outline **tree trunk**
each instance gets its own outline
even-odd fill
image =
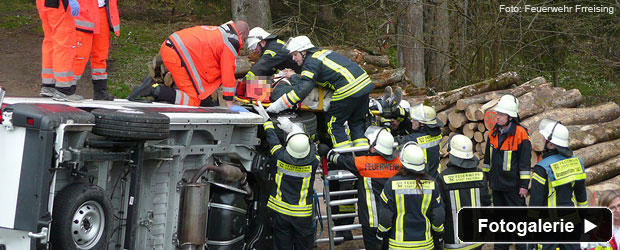
[[[484,119],[484,113],[479,110],[482,105],[483,104],[477,103],[475,103],[468,106],[467,107],[464,112],[466,116],[469,121],[480,121]]]
[[[576,131],[571,131],[569,137],[569,147],[572,149],[576,149],[602,142],[608,141],[613,139],[620,138],[620,117],[612,121],[600,124],[594,124],[583,126],[580,130]]]
[[[479,143],[483,142],[485,138],[484,138],[482,133],[479,131],[475,131],[474,134],[474,138],[475,142]]]
[[[469,105],[476,103],[485,103],[492,100],[497,98],[497,99],[506,94],[511,94],[517,97],[519,97],[534,89],[535,88],[539,88],[545,86],[552,86],[552,83],[547,83],[543,77],[538,77],[529,81],[514,88],[510,89],[504,89],[483,93],[470,97],[458,100],[455,107],[459,110],[463,110]]]
[[[389,67],[390,65],[389,59],[387,55],[380,56],[376,56],[370,55],[364,54],[366,55],[362,55],[364,60],[364,62],[380,67]]]
[[[450,69],[448,54],[449,54],[450,30],[448,10],[448,0],[436,0],[434,7],[434,16],[431,55],[431,59],[429,67],[430,77],[430,83],[431,87],[444,90],[448,88]]]
[[[437,112],[441,111],[456,103],[460,99],[479,94],[485,92],[502,89],[513,84],[516,84],[518,80],[518,75],[514,72],[509,72],[500,75],[495,78],[491,78],[478,83],[473,84],[449,91],[444,92],[440,92],[433,96],[424,97],[424,103],[425,105],[434,107]],[[418,103],[421,99],[416,97],[407,99],[411,103]]]
[[[617,156],[620,151],[620,138],[615,140],[597,144],[574,151],[574,155],[582,159],[586,168],[615,156]]]
[[[547,87],[543,88],[537,88],[530,92],[518,98],[519,102],[519,115],[521,119],[525,119],[536,114],[555,108],[568,108],[577,107],[583,101],[583,97],[578,89],[573,89],[566,91],[562,89],[558,89]]]
[[[472,139],[474,138],[474,129],[478,126],[474,123],[468,123],[463,126],[463,135],[464,135],[469,138]]]
[[[237,78],[241,78],[245,76],[248,72],[250,69],[252,65],[249,60],[247,56],[238,56],[236,62],[237,65],[235,69],[235,77]]]
[[[487,131],[486,130],[486,126],[485,128],[484,122],[479,122],[481,123],[478,123],[477,127],[478,131],[483,132]]]
[[[582,108],[560,108],[546,111],[526,119],[521,124],[525,127],[531,130],[537,130],[540,122],[543,118],[547,118],[562,122],[565,125],[581,125],[599,123],[610,121],[620,117],[620,106],[613,102],[608,102],[597,106]]]
[[[440,120],[441,120],[443,124],[447,124],[448,120],[448,118],[449,114],[453,112],[455,109],[455,107],[451,107],[451,108],[446,109],[438,113],[436,117]]]
[[[449,125],[455,128],[459,128],[463,126],[467,120],[465,115],[464,112],[453,112],[448,115],[448,117]]]
[[[256,27],[261,27],[265,29],[271,25],[271,13],[270,9],[269,0],[232,0],[231,3],[232,17],[234,21],[241,20],[246,21],[251,28]]]
[[[406,9],[405,13],[399,18],[399,39],[398,43],[400,67],[406,68],[405,76],[412,81],[416,87],[425,87],[424,66],[424,52],[423,43],[424,39],[423,26],[423,5],[422,0],[411,0],[401,6]]]
[[[373,73],[370,77],[375,87],[381,88],[386,86],[393,85],[393,84],[401,82],[405,73],[405,69],[403,68],[397,68],[399,69],[394,69],[386,70],[380,73],[374,74]]]
[[[597,198],[601,196],[605,192],[613,190],[614,191],[620,190],[620,176],[618,176],[592,185],[587,186],[587,190],[591,193],[595,193],[594,197],[590,196],[589,195],[588,200],[592,200],[592,198],[598,200]],[[595,201],[595,202],[590,204],[599,204],[599,203]]]
[[[586,176],[587,174],[586,185],[595,184],[608,179],[612,177],[620,175],[620,155],[603,162],[595,165],[590,167],[591,168],[586,169]]]

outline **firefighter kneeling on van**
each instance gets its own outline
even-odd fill
[[[424,151],[412,141],[404,145],[400,153],[401,169],[391,178],[387,181],[381,195],[378,236],[384,238],[389,237],[389,241],[384,240],[383,249],[394,249],[429,250],[434,249],[434,236],[441,238],[444,228],[443,224],[445,214],[439,194],[438,184],[425,172]]]
[[[272,121],[266,121],[263,126],[266,133],[266,140],[269,146],[271,154],[275,159],[277,168],[275,179],[275,184],[272,189],[267,206],[276,212],[273,216],[274,250],[289,249],[312,249],[314,237],[312,211],[314,193],[313,186],[315,174],[320,161],[315,146],[307,135],[298,127],[287,120],[279,119],[280,127],[288,133],[284,151],[278,138]]]
[[[456,227],[458,211],[464,206],[472,207],[491,206],[491,199],[488,190],[487,181],[483,171],[477,168],[480,160],[473,153],[473,145],[470,139],[463,135],[458,134],[449,139],[449,161],[447,165],[447,169],[440,173],[438,180],[440,193],[445,202],[445,210],[446,218],[444,239],[445,249],[464,250],[477,250],[482,248],[482,243],[464,244],[459,240]]]
[[[358,205],[359,209],[358,213],[359,219],[362,229],[365,249],[370,250],[379,250],[381,247],[381,240],[376,237],[378,227],[379,223],[378,219],[379,213],[378,209],[380,198],[385,182],[395,174],[400,168],[400,160],[395,156],[393,147],[394,143],[394,139],[390,132],[384,128],[370,126],[365,133],[371,144],[369,148],[370,154],[362,156],[356,156],[352,153],[344,154],[339,154],[331,151],[327,154],[328,147],[322,143],[320,146],[320,155],[327,155],[328,160],[339,166],[344,167],[356,175],[359,180],[358,185]]]

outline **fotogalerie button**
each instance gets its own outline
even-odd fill
[[[558,207],[554,208],[542,207],[496,207],[476,208],[466,207],[459,210],[456,224],[459,239],[466,243],[568,243],[591,242],[608,242],[612,236],[612,213],[607,207],[578,208],[574,207]]]

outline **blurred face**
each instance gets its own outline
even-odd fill
[[[417,130],[420,128],[421,123],[419,121],[415,120],[412,119],[412,121],[411,119],[412,129]]]
[[[510,116],[506,114],[498,112],[496,118],[497,116],[497,124],[500,126],[506,126],[510,120]]]
[[[614,224],[618,225],[618,222],[620,222],[620,197],[616,197],[608,206],[608,208],[612,211],[614,220]]]
[[[394,119],[391,120],[391,125],[392,129],[397,129],[400,124],[400,122],[398,120]]]
[[[266,41],[260,41],[258,45],[254,48],[253,53],[255,53],[259,55],[263,52],[262,47],[264,47],[266,45]]]
[[[297,66],[302,66],[303,64],[303,60],[302,53],[306,53],[304,52],[292,52],[291,55],[293,56],[293,60],[299,65]]]

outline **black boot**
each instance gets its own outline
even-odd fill
[[[151,96],[157,99],[159,94],[159,84],[155,83],[153,79],[149,76],[146,76],[142,81],[140,86],[139,86],[132,90],[127,99],[131,101],[133,101],[137,99],[138,98]]]
[[[100,100],[113,101],[115,97],[111,94],[107,92],[107,79],[102,79],[100,80],[92,80],[93,84],[93,88],[94,92],[93,96],[93,100]]]

